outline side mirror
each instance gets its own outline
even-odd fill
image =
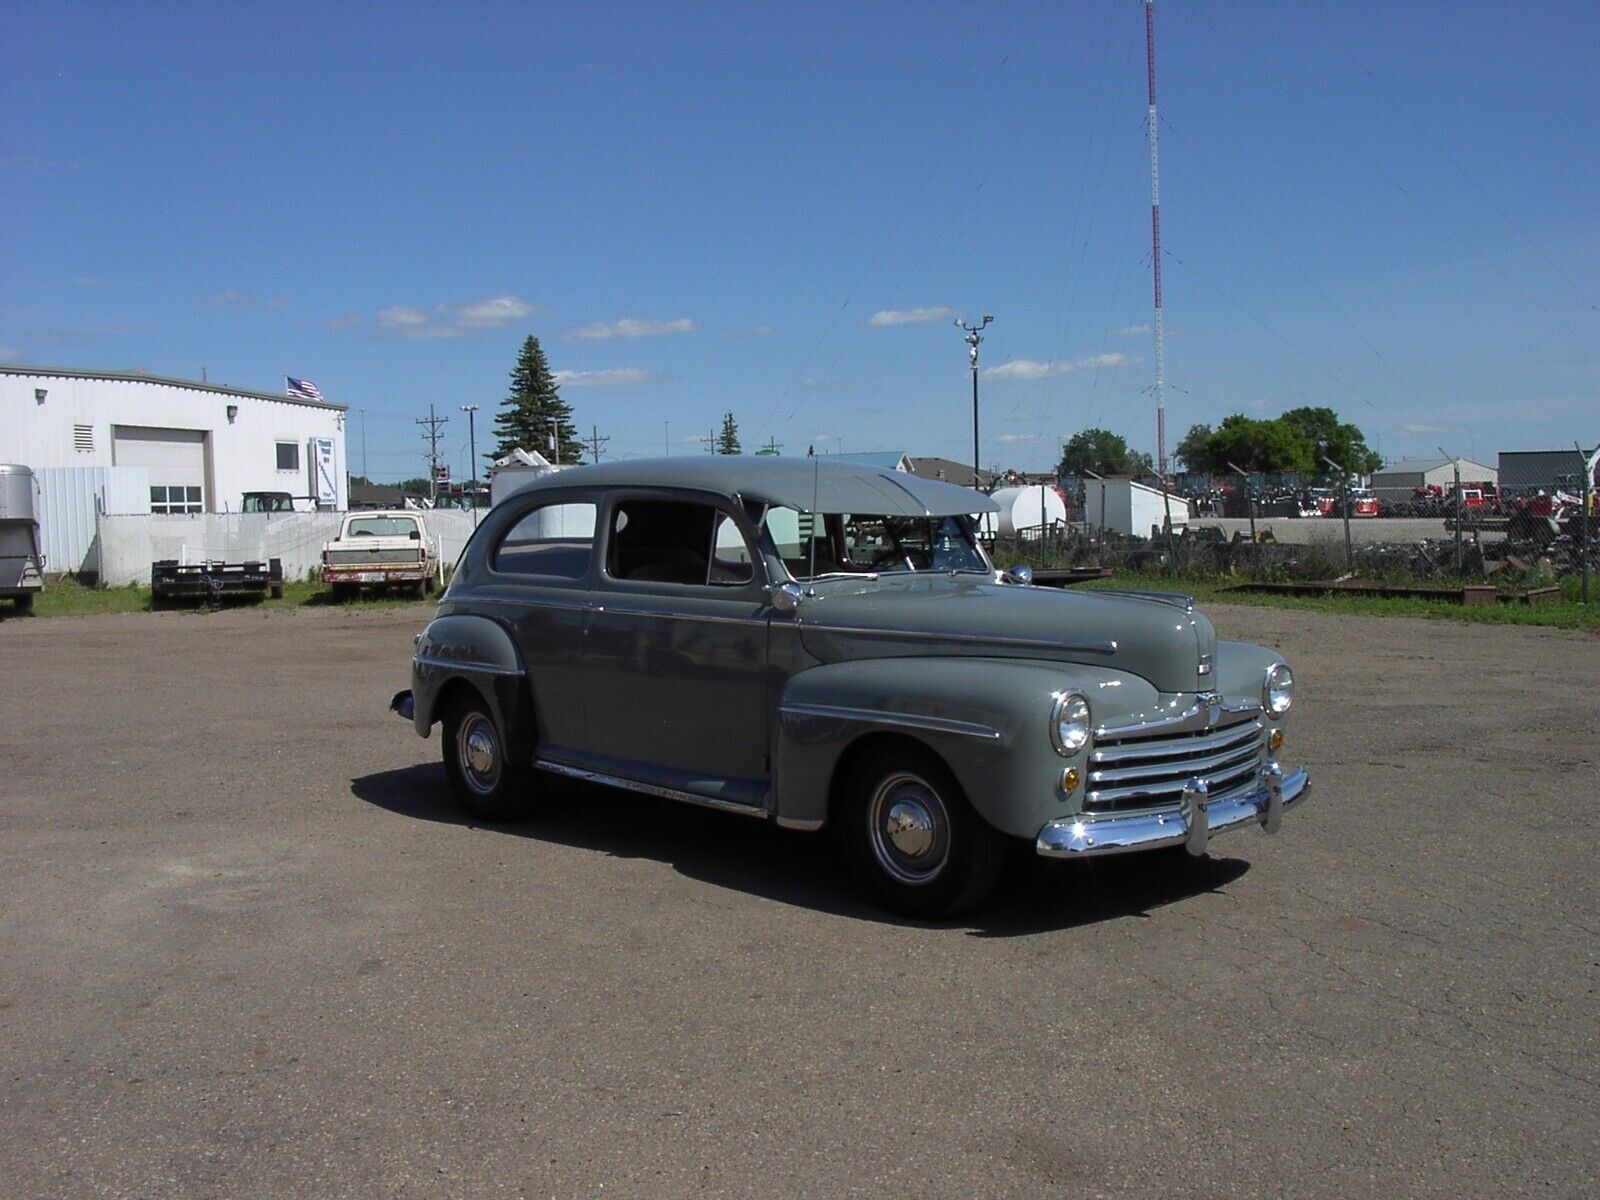
[[[419,530],[413,528],[408,535],[410,540],[419,540],[422,538]]]
[[[1006,573],[1007,580],[1012,583],[1024,586],[1030,586],[1033,582],[1033,571],[1030,565],[1023,563],[1011,567]]]
[[[770,586],[766,589],[770,604],[775,611],[782,613],[794,613],[798,608],[803,592],[797,583],[790,581]]]

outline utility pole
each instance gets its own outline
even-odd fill
[[[984,315],[980,324],[976,326],[969,325],[959,318],[953,323],[966,331],[965,341],[969,347],[973,405],[973,467],[974,475],[973,486],[975,490],[981,491],[979,474],[981,461],[979,435],[979,389],[978,380],[979,346],[983,340],[980,332],[994,320],[992,316]]]
[[[713,428],[705,438],[699,439],[706,447],[708,453],[716,455],[716,432]]]
[[[590,444],[594,462],[598,463],[601,458],[601,447],[610,441],[610,437],[601,437],[598,433],[597,426],[592,426]]]
[[[755,453],[762,456],[778,456],[781,449],[781,444],[776,442],[774,437],[769,437],[768,441],[765,446]]]
[[[364,407],[357,410],[361,418],[362,477],[370,483],[370,475],[368,474],[366,433],[367,429],[367,411]]]
[[[479,406],[475,404],[461,405],[460,410],[466,413],[469,419],[469,447],[470,459],[469,478],[462,483],[470,483],[475,486],[471,496],[471,507],[473,514],[474,526],[477,522],[478,499],[476,489],[477,481],[476,477],[478,468],[475,446],[475,414]]]
[[[1256,517],[1256,495],[1250,474],[1240,467],[1230,461],[1227,465],[1236,473],[1244,479],[1249,508],[1251,540],[1254,545],[1254,556],[1255,564],[1254,579],[1261,579],[1261,544],[1257,538]]]
[[[429,441],[428,457],[430,466],[429,477],[430,499],[437,499],[437,474],[439,459],[438,446],[441,436],[438,429],[447,422],[447,418],[440,418],[435,415],[434,406],[430,401],[429,417],[425,419],[416,419],[415,423],[426,428],[427,432],[422,435]]]
[[[1583,464],[1581,495],[1580,538],[1581,602],[1587,607],[1590,597],[1590,544],[1593,526],[1590,512],[1594,496],[1595,468],[1600,459],[1600,446],[1593,453],[1587,454],[1575,442],[1575,447]]]

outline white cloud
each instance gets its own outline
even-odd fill
[[[22,356],[20,350],[10,347],[0,347],[0,361],[11,362],[20,360]]]
[[[685,316],[672,319],[649,319],[623,318],[611,324],[592,324],[569,332],[566,337],[587,340],[604,340],[616,337],[630,338],[692,332],[698,328],[691,318]]]
[[[883,327],[948,320],[954,320],[957,315],[954,309],[947,307],[925,307],[905,310],[881,310],[873,314],[866,323],[868,327]]]
[[[389,306],[376,314],[376,324],[381,328],[408,338],[455,338],[482,331],[501,328],[513,321],[529,316],[537,310],[519,297],[510,294],[457,305],[439,305],[430,310],[404,305]]]
[[[1128,337],[1151,334],[1152,330],[1151,324],[1146,323],[1142,324],[1132,324],[1113,329],[1108,331],[1108,336],[1117,337]]]
[[[595,386],[622,386],[643,385],[662,382],[665,377],[647,370],[636,368],[613,368],[589,371],[558,370],[551,373],[557,385],[574,387]]]
[[[1035,442],[1047,439],[1046,435],[1037,433],[1007,433],[999,435],[997,440],[1001,443],[1008,444]]]
[[[1403,426],[1404,432],[1415,435],[1428,434],[1436,434],[1446,432],[1443,427],[1425,424],[1407,424]]]
[[[355,327],[361,323],[361,317],[357,314],[345,314],[327,321],[327,329],[334,331],[344,331]]]
[[[223,307],[246,309],[255,307],[256,300],[253,294],[233,289],[227,289],[213,295],[210,299],[211,304]]]
[[[723,340],[733,341],[769,335],[774,332],[774,325],[763,323],[741,330],[724,331],[721,336]]]
[[[1120,353],[1106,353],[1073,360],[1060,360],[1042,361],[1021,359],[1015,360],[985,369],[983,373],[985,378],[1002,381],[1013,380],[1035,380],[1079,370],[1112,368],[1129,365],[1137,360]]]
[[[266,301],[266,309],[274,311],[281,310],[287,307],[289,303],[288,299],[280,298],[271,298]]]

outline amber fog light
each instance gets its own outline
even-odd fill
[[[1284,742],[1284,732],[1280,729],[1274,729],[1269,736],[1269,747],[1272,751],[1276,751],[1280,749]]]
[[[1075,767],[1069,767],[1064,771],[1061,782],[1062,790],[1069,793],[1075,790],[1080,781],[1080,773]]]

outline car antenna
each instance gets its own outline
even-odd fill
[[[816,457],[813,445],[808,447],[808,456],[812,457],[814,481],[811,517],[810,560],[808,575],[808,594],[814,595],[814,583],[816,575],[816,562],[818,505],[820,464]]]

